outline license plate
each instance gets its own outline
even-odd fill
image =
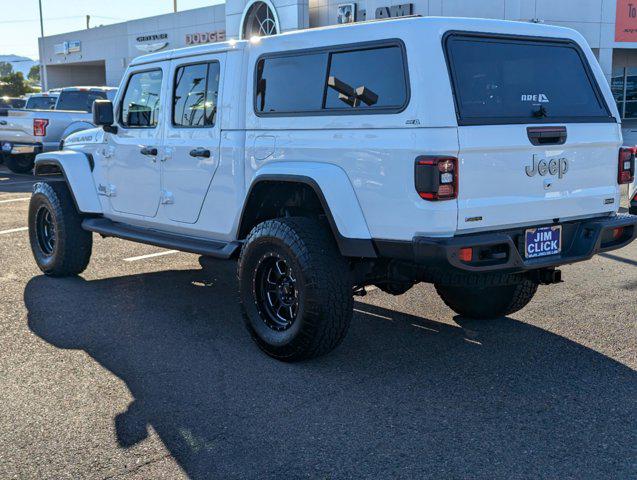
[[[527,229],[525,233],[525,254],[526,258],[534,258],[559,254],[562,246],[562,226],[550,226],[531,229]]]
[[[9,151],[13,154],[20,154],[35,153],[35,147],[31,145],[14,145],[12,149]]]

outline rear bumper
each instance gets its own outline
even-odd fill
[[[555,255],[530,259],[524,258],[524,234],[527,227],[495,232],[463,235],[447,238],[414,237],[413,242],[399,242],[383,240],[376,240],[375,245],[381,257],[413,261],[418,264],[435,267],[457,269],[462,271],[477,272],[497,271],[502,272],[519,272],[553,267],[587,260],[596,254],[621,248],[627,245],[637,238],[637,215],[617,215],[612,217],[603,217],[579,221],[561,223],[563,228],[562,253]],[[475,253],[473,262],[466,262],[460,259],[460,249],[472,247]],[[618,228],[623,228],[621,235],[617,238],[613,238],[613,231]]]
[[[5,155],[33,154],[36,155],[45,151],[44,147],[42,143],[31,143],[9,142],[0,142],[0,151]]]

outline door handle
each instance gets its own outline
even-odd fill
[[[189,152],[190,156],[195,157],[199,157],[210,158],[211,154],[210,150],[200,147],[202,148],[197,148],[192,150]]]
[[[158,155],[158,151],[156,147],[143,147],[142,149],[141,147],[140,153],[143,155],[152,156],[156,156]]]
[[[2,120],[1,122],[0,120],[0,125],[4,125],[3,126],[7,125],[7,121]]]

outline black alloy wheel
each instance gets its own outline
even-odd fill
[[[42,205],[38,210],[36,214],[36,236],[40,249],[44,255],[49,256],[54,253],[55,249],[57,233],[55,224],[51,212],[46,205]]]
[[[253,287],[259,312],[267,326],[276,331],[284,331],[291,327],[296,319],[299,312],[299,291],[297,281],[291,267],[286,260],[276,253],[268,253],[261,261],[255,273]]]

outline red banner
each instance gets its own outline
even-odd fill
[[[617,0],[616,13],[615,42],[637,42],[637,0]]]

